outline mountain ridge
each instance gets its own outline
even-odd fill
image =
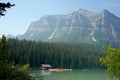
[[[62,14],[52,15],[46,15],[40,18],[40,20],[36,21],[31,23],[28,29],[24,35],[19,36],[19,39],[24,39],[36,41],[42,41],[59,42],[84,42],[89,43],[94,42],[92,43],[108,41],[109,42],[118,42],[120,41],[120,37],[119,35],[120,33],[119,29],[120,22],[120,18],[113,14],[107,10],[105,9],[99,13],[95,13],[87,10],[81,9],[79,9],[74,11]]]

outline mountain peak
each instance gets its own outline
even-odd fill
[[[103,9],[101,13],[106,16],[110,16],[108,15],[112,16],[116,16],[110,12],[106,9],[104,9],[104,11]]]
[[[115,41],[120,42],[120,31],[119,33],[120,26],[119,28],[120,22],[120,18],[117,17],[113,14],[107,10],[105,9],[100,13],[96,13],[83,9],[80,9],[73,11],[63,14],[53,15],[49,15],[49,17],[40,17],[42,18],[38,21],[34,22],[34,24],[35,25],[31,24],[26,32],[23,36],[24,39],[31,40],[39,41],[40,40],[44,41],[59,42],[84,42],[89,43],[93,42],[93,43],[105,41],[105,42],[109,41],[113,42]]]
[[[105,10],[102,10],[102,13],[106,14],[110,14],[110,13],[107,9],[103,9]]]
[[[103,12],[99,13],[102,14],[103,17],[109,19],[111,16],[111,18],[115,18],[119,19],[117,16],[105,9],[101,11]]]
[[[106,9],[103,9],[102,13],[103,12],[110,12]]]
[[[99,13],[103,16],[101,17],[108,19],[114,15],[115,14],[110,13],[108,10],[104,9],[104,11],[103,9],[101,13]]]

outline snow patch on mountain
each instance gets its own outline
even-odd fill
[[[94,41],[98,41],[94,38],[96,37],[92,37],[93,42]]]
[[[32,33],[31,32],[30,37],[34,36],[34,33]]]
[[[48,38],[48,39],[52,39],[54,37],[55,33],[53,32]]]

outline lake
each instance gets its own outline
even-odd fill
[[[107,70],[99,69],[94,69],[84,70],[80,69],[76,69],[71,71],[57,72],[49,72],[51,71],[45,72],[41,72],[38,70],[32,70],[31,73],[35,75],[37,78],[37,80],[110,80],[110,78],[106,71]],[[116,80],[118,79],[113,79]]]

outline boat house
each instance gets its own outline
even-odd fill
[[[49,71],[47,70],[51,69],[52,66],[49,64],[41,64],[40,69],[45,71]]]

